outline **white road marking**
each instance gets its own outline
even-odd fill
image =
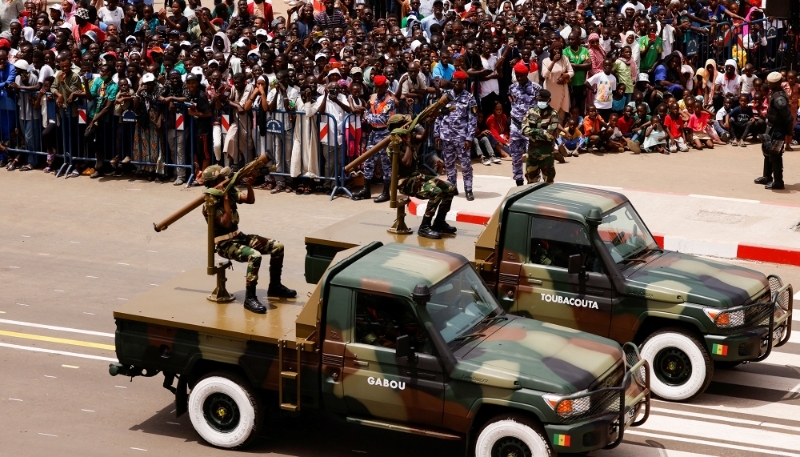
[[[37,434],[39,435],[53,437],[58,437],[58,435],[43,433],[40,432],[40,433]]]
[[[17,302],[16,304],[20,306],[27,306],[25,307],[29,306],[29,305],[22,303]]]
[[[676,441],[693,444],[697,444],[702,445],[729,449],[733,449],[745,451],[756,452],[778,456],[793,457],[800,457],[800,454],[791,453],[773,450],[762,449],[753,447],[724,443],[720,443],[709,441],[682,437],[663,435],[635,430],[626,430],[625,434]]]
[[[128,387],[122,386],[113,386],[116,388],[126,389]]]
[[[20,235],[25,238],[30,238],[30,236],[26,235]]]
[[[798,293],[795,293],[793,297],[795,301],[796,300],[800,300],[800,292],[796,292]]]
[[[761,202],[757,200],[748,199],[744,199],[727,197],[714,196],[698,194],[690,194],[687,196],[694,198],[701,198],[718,200],[722,200],[738,202],[747,203],[753,203],[757,204]]]
[[[147,250],[147,252],[153,253],[157,253],[159,251],[151,250]]]
[[[66,327],[54,326],[42,324],[10,320],[4,319],[0,319],[0,324],[5,324],[22,326],[35,328],[39,328],[57,331],[76,333],[113,338],[116,336],[112,333],[99,332],[95,331],[78,329]],[[85,313],[89,315],[93,313]]]
[[[718,421],[742,424],[743,425],[757,426],[777,429],[791,431],[795,433],[800,433],[800,427],[790,426],[786,425],[747,419],[742,419],[727,417],[715,414],[706,414],[680,410],[673,410],[664,408],[652,407],[650,412],[653,412],[705,419],[713,421]]]
[[[98,277],[89,275],[86,276],[87,278],[98,279]]]
[[[158,284],[154,284],[152,283],[149,285],[154,286],[158,286]]]
[[[87,312],[83,312],[83,314],[92,315],[96,315],[93,313]]]
[[[119,265],[129,266],[129,264],[128,263],[118,262]]]
[[[63,351],[46,349],[42,348],[18,345],[6,343],[0,343],[0,347],[37,352],[47,353],[67,356],[97,360],[114,362],[118,362],[118,359],[106,357]]]
[[[143,452],[147,452],[147,450],[145,449],[135,447],[131,447],[132,450],[143,451]]]
[[[126,301],[129,299],[125,298],[119,297],[116,299]]]
[[[7,312],[3,311],[0,311],[0,314],[4,314]]]
[[[47,253],[38,253],[38,255],[43,256],[49,256],[49,254]]]
[[[9,401],[14,401],[23,402],[23,400],[21,399],[13,398],[9,398]]]
[[[96,411],[87,409],[81,409],[81,411],[85,412],[89,412],[93,413]]]
[[[714,372],[713,381],[760,388],[767,386],[771,389],[790,392],[793,392],[800,388],[800,380],[790,378],[758,374],[734,370],[720,370]]]
[[[10,266],[7,268],[14,269],[18,269],[21,267],[17,266]]]
[[[79,366],[70,365],[66,365],[62,364],[62,367],[66,368],[75,369],[79,369]]]
[[[78,241],[70,241],[70,243],[75,244],[80,244],[80,242]]]
[[[55,379],[58,377],[50,375],[45,375],[43,376],[47,378],[51,378]]]
[[[53,291],[55,292],[64,292],[64,290],[57,289],[55,290]]]

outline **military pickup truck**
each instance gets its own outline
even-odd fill
[[[373,244],[339,253],[303,305],[291,299],[272,305],[266,315],[249,314],[240,304],[217,304],[206,300],[209,282],[205,269],[190,271],[126,303],[114,312],[117,327],[115,339],[118,362],[110,366],[111,375],[148,376],[164,373],[163,386],[174,393],[178,416],[188,411],[194,429],[207,443],[224,448],[243,447],[255,439],[266,415],[285,411],[322,410],[358,424],[451,440],[464,440],[467,454],[479,456],[550,456],[560,452],[579,453],[618,445],[627,427],[643,424],[649,413],[649,369],[633,344],[622,347],[611,340],[564,327],[506,314],[467,260],[461,255],[400,244]],[[241,297],[244,283],[231,277],[228,289]]]
[[[441,240],[429,240],[415,235],[392,235],[382,229],[394,219],[394,213],[372,211],[344,220],[306,236],[306,279],[314,282],[335,252],[374,240],[391,241],[453,251],[473,259],[472,264],[507,312],[612,338],[619,343],[634,341],[653,370],[652,392],[661,398],[675,401],[686,401],[702,393],[711,381],[716,365],[731,366],[744,361],[760,361],[768,357],[773,347],[785,344],[790,337],[793,291],[776,276],[766,276],[754,270],[699,257],[661,249],[627,198],[617,192],[557,183],[551,185],[539,184],[511,190],[485,227],[458,223],[458,235]]]

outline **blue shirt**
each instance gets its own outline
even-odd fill
[[[521,123],[528,110],[536,104],[536,98],[542,87],[526,79],[526,84],[522,85],[518,82],[513,83],[510,88],[508,94],[511,99],[511,118]]]
[[[452,64],[448,64],[447,68],[443,67],[442,63],[437,63],[434,67],[432,74],[432,78],[438,77],[447,81],[451,81],[452,77],[456,70],[456,69]]]

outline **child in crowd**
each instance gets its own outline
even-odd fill
[[[747,63],[744,67],[741,77],[741,94],[752,94],[754,87],[754,83],[758,78],[754,73],[754,67],[751,63]]]
[[[612,105],[611,112],[617,114],[621,116],[623,112],[626,105],[625,88],[625,84],[618,84],[616,89],[613,94],[612,99]]]
[[[675,152],[679,151],[684,152],[688,152],[688,147],[685,140],[684,133],[684,128],[686,123],[683,116],[681,114],[677,103],[673,102],[668,107],[668,114],[663,121],[664,127],[667,134],[670,152]]]
[[[627,141],[628,148],[635,154],[641,153],[641,143],[645,140],[647,128],[649,127],[651,118],[647,113],[648,106],[645,104],[641,104],[636,108],[636,112],[633,116],[633,123],[630,131],[631,137]],[[629,105],[626,110],[630,108]]]
[[[753,125],[753,112],[752,108],[748,102],[748,95],[739,95],[739,105],[735,107],[727,114],[726,122],[730,127],[730,132],[733,137],[731,145],[736,146],[740,143],[742,148],[746,146],[744,139],[748,136]]]
[[[602,145],[602,140],[600,135],[607,124],[599,114],[597,109],[593,104],[587,108],[587,114],[584,118],[583,127],[583,132],[586,139],[587,149],[592,147],[599,149]]]
[[[691,139],[694,146],[697,150],[702,150],[704,146],[712,150],[715,144],[726,144],[719,140],[712,128],[710,128],[710,123],[713,123],[713,115],[708,111],[703,109],[695,103],[690,103],[687,109],[690,116],[687,125],[691,131]]]
[[[56,122],[56,107],[53,94],[49,94],[51,86],[54,80],[54,76],[50,76],[45,79],[34,103],[34,109],[41,109],[42,119],[42,147],[46,154],[46,165],[44,169],[44,173],[51,173],[55,171],[55,158],[57,147]]]
[[[786,80],[781,85],[782,89],[786,92],[790,102],[790,108],[793,115],[793,125],[797,124],[798,117],[797,113],[798,109],[798,105],[800,102],[800,85],[797,81],[798,72],[794,70],[789,70],[786,75]],[[785,143],[785,151],[792,151],[792,135],[790,134],[786,136]]]
[[[608,125],[605,131],[601,133],[601,137],[605,137],[605,148],[611,151],[623,151],[626,144],[624,140],[623,134],[617,126],[618,120],[620,116],[613,112],[609,117]]]
[[[585,141],[582,133],[578,125],[577,119],[570,117],[565,122],[564,126],[559,128],[559,135],[556,140],[560,151],[565,157],[568,156],[579,157],[579,150],[581,150]]]
[[[715,120],[713,124],[714,129],[720,138],[722,142],[727,143],[730,139],[730,127],[727,119],[727,115],[733,107],[734,103],[733,97],[726,97],[723,106],[715,115]]]
[[[603,71],[595,74],[586,80],[585,87],[595,95],[594,104],[603,120],[607,120],[612,110],[613,102],[613,94],[616,89],[617,84],[616,77],[612,74],[613,62],[611,59],[605,59],[602,65]]]
[[[114,115],[116,119],[117,130],[116,135],[116,150],[110,164],[114,170],[114,176],[122,176],[123,172],[122,164],[119,163],[120,153],[125,150],[124,157],[130,157],[129,148],[129,143],[125,143],[133,139],[131,124],[123,121],[123,114],[127,111],[133,108],[134,91],[130,86],[130,81],[126,78],[120,78],[118,82],[118,91],[116,99],[114,103]]]
[[[645,152],[656,152],[664,154],[669,154],[669,150],[665,147],[668,139],[667,134],[663,127],[665,118],[667,117],[667,106],[662,103],[656,109],[656,113],[650,120],[644,133],[645,137],[644,141],[642,145]]]

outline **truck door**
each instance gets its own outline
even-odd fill
[[[372,417],[391,421],[438,426],[442,426],[444,389],[444,373],[425,330],[417,316],[410,301],[396,297],[356,291],[356,308],[354,326],[354,339],[346,346],[344,363],[343,386],[349,414],[359,417]],[[410,335],[415,342],[417,357],[416,361],[396,357],[394,343],[397,337],[402,335]]]
[[[599,258],[590,243],[585,228],[578,223],[540,217],[532,217],[527,256],[522,262],[514,312],[541,320],[604,336],[609,335],[612,310],[612,286]],[[569,275],[567,270],[569,257],[575,254],[581,255],[585,273]]]

